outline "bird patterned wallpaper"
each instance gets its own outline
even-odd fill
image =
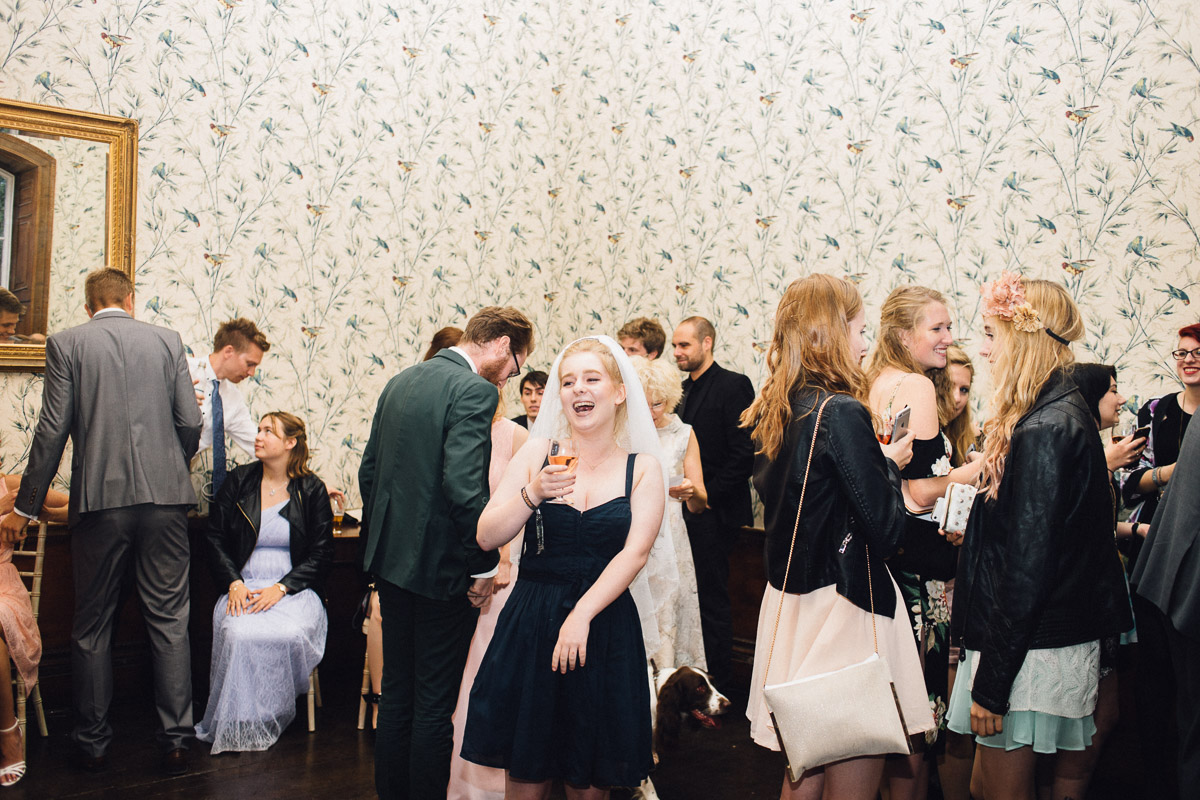
[[[858,280],[873,313],[893,285],[918,281],[948,294],[959,335],[973,351],[980,337],[978,285],[1006,268],[1063,282],[1084,309],[1089,334],[1078,355],[1117,364],[1123,391],[1144,399],[1173,384],[1174,329],[1198,318],[1189,298],[1197,293],[1200,78],[1196,5],[1182,0],[875,0],[875,7],[838,0],[390,0],[0,0],[0,96],[134,117],[141,125],[137,254],[138,316],[176,329],[201,354],[220,321],[237,313],[257,319],[275,344],[246,391],[253,410],[291,409],[307,420],[320,474],[356,495],[356,471],[377,395],[388,377],[418,359],[431,333],[487,304],[516,304],[535,320],[541,340],[530,364],[545,367],[559,346],[582,332],[614,332],[627,318],[649,313],[670,327],[689,314],[705,314],[717,324],[717,359],[759,381],[780,287],[813,270]],[[5,376],[1,386],[10,411],[0,431],[4,469],[18,469],[27,451],[41,392],[37,376]]]

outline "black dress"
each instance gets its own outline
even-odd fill
[[[551,670],[551,658],[562,624],[573,607],[625,545],[631,522],[630,499],[635,455],[628,456],[625,495],[581,512],[567,504],[543,503],[527,523],[518,579],[501,615],[471,691],[461,756],[470,762],[507,770],[513,778],[529,781],[561,779],[575,786],[637,786],[649,773],[651,762],[650,694],[640,620],[632,597],[627,589],[592,620],[587,640],[587,665],[564,674]],[[539,512],[542,519],[541,553],[537,522]]]

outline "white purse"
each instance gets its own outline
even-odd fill
[[[874,646],[874,653],[865,660],[838,670],[777,684],[766,685],[784,599],[781,593],[764,676],[764,696],[792,781],[798,781],[806,770],[848,758],[895,753],[911,754],[911,745],[898,698],[886,660],[879,656],[868,550],[867,567]],[[786,588],[815,443],[827,397],[819,409],[802,486],[783,584]]]
[[[977,493],[976,486],[951,482],[948,487],[946,493],[943,497],[938,498],[930,515],[931,520],[937,523],[941,529],[947,532],[956,534],[965,532],[974,499]]]

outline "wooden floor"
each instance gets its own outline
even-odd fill
[[[339,800],[373,797],[373,736],[357,730],[358,676],[322,673],[324,707],[318,710],[316,733],[307,733],[304,702],[297,703],[298,717],[268,752],[210,756],[202,743],[194,743],[191,751],[192,771],[187,775],[170,779],[161,773],[158,761],[159,751],[152,734],[156,724],[148,695],[118,696],[113,721],[115,732],[108,771],[97,775],[79,773],[68,765],[70,715],[60,706],[49,715],[50,737],[43,740],[34,733],[28,750],[29,773],[14,789],[0,790],[0,800],[63,798],[219,798],[223,800],[333,798]],[[679,749],[667,755],[653,777],[662,800],[764,800],[778,797],[783,770],[782,757],[752,744],[743,708],[735,707],[719,730],[685,728]],[[1138,800],[1136,776],[1137,764],[1128,756],[1137,750],[1128,726],[1122,725],[1113,737],[1088,795],[1089,800]],[[556,800],[565,796],[555,791]]]

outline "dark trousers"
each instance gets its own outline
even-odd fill
[[[1175,800],[1179,798],[1178,769],[1179,738],[1176,723],[1176,683],[1169,640],[1171,629],[1169,621],[1154,604],[1135,593],[1131,597],[1136,620],[1138,641],[1134,692],[1138,738],[1142,756],[1144,797],[1160,800]]]
[[[739,529],[723,526],[711,510],[696,515],[685,512],[685,522],[695,565],[703,640],[708,668],[715,684],[723,691],[729,693],[732,681],[732,612],[728,585],[730,572],[729,557]]]
[[[1179,787],[1186,787],[1186,795],[1191,796],[1200,790],[1200,641],[1181,634],[1171,626],[1168,630],[1168,637],[1175,677],[1176,691],[1176,718],[1178,726],[1179,742],[1178,754],[1179,760],[1178,773]]]
[[[188,625],[190,602],[188,578],[190,557],[185,506],[140,505],[85,513],[73,528],[71,540],[75,601],[72,635],[72,676],[77,719],[72,739],[88,756],[104,755],[113,736],[108,714],[112,696],[111,644],[122,579],[131,565],[150,641],[154,670],[155,698],[160,726],[158,738],[167,750],[181,747],[194,732]]]
[[[431,600],[379,579],[376,583],[382,621],[382,639],[384,663],[375,750],[375,776],[377,793],[385,800],[445,800],[448,785],[453,735],[452,718],[478,614],[465,596],[448,601]]]

